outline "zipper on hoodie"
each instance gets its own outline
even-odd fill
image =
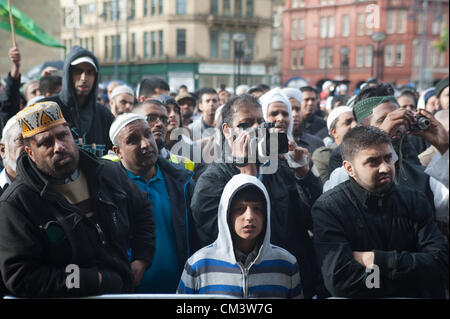
[[[105,236],[99,224],[97,223],[95,223],[95,226],[99,235],[101,242],[104,245],[106,245],[106,241]]]
[[[243,284],[243,291],[244,295],[243,298],[246,299],[248,298],[248,275],[249,269],[247,268],[243,268],[244,273]]]

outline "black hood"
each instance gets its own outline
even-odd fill
[[[79,46],[73,46],[67,56],[64,62],[62,82],[62,89],[59,95],[62,102],[70,109],[71,121],[78,131],[77,133],[82,136],[88,132],[92,123],[96,109],[96,103],[98,83],[98,76],[99,64],[97,59],[93,53]],[[93,88],[88,96],[84,105],[79,106],[71,74],[71,62],[81,57],[90,57],[94,62],[97,68],[97,72],[94,83]]]

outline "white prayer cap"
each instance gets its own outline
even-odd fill
[[[2,131],[2,136],[1,140],[5,142],[6,142],[5,139],[6,136],[8,131],[15,125],[18,125],[17,118],[17,116],[15,115],[9,119],[5,125]]]
[[[291,98],[296,100],[301,104],[303,100],[302,94],[300,90],[295,88],[283,88],[282,91],[282,93],[284,93],[288,99],[292,99]]]
[[[122,85],[117,87],[112,91],[110,99],[112,100],[112,99],[121,94],[128,94],[134,97],[134,93],[132,89],[128,86],[126,85]]]
[[[342,114],[348,112],[352,112],[352,108],[351,108],[347,106],[339,106],[332,110],[330,114],[328,115],[327,122],[328,131],[330,131],[330,128],[333,122]]]
[[[133,113],[125,113],[118,116],[117,117],[111,125],[109,132],[109,136],[112,143],[114,144],[114,141],[116,137],[122,129],[123,128],[127,125],[137,120],[142,120],[146,121],[145,117],[141,115]]]
[[[292,134],[293,126],[292,107],[287,96],[283,93],[279,87],[277,87],[267,92],[259,98],[259,100],[262,106],[263,115],[265,120],[267,121],[267,117],[268,109],[269,105],[276,102],[280,102],[286,105],[287,110],[289,114],[290,123],[289,124],[288,130],[286,133],[289,139],[293,139]]]

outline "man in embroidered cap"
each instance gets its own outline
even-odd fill
[[[114,116],[109,109],[97,103],[97,96],[99,65],[97,59],[93,53],[79,46],[73,46],[68,54],[64,63],[62,81],[62,90],[58,95],[43,99],[43,101],[54,101],[59,105],[77,143],[79,145],[100,157],[107,153],[112,147],[108,134],[110,126],[114,119]]]
[[[97,158],[90,153],[77,147],[69,127],[57,103],[48,101],[29,106],[17,114],[17,120],[22,132],[25,150],[17,161],[17,172],[20,178],[7,188],[0,200],[0,273],[8,294],[24,297],[72,297],[112,293],[132,292],[134,284],[140,281],[145,271],[151,264],[155,245],[154,224],[151,206],[143,192],[130,180],[117,163]],[[132,247],[131,268],[127,254],[127,245]]]

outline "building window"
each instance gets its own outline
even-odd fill
[[[296,69],[297,67],[297,58],[296,53],[298,52],[294,49],[292,50],[291,51],[291,69]]]
[[[135,33],[131,33],[131,59],[135,59],[136,57],[136,35]]]
[[[214,15],[218,15],[219,11],[218,9],[219,7],[218,0],[210,0],[210,13]]]
[[[225,15],[230,16],[231,14],[231,5],[230,1],[232,0],[222,0],[223,2],[223,15]]]
[[[423,13],[418,13],[417,16],[416,24],[416,28],[417,34],[422,34],[424,31],[424,17]]]
[[[356,63],[356,67],[360,68],[363,67],[363,62],[364,58],[363,51],[363,46],[357,46],[357,50]]]
[[[386,32],[389,34],[393,34],[395,31],[395,23],[396,25],[395,16],[395,11],[393,10],[388,10],[387,13],[387,21]]]
[[[156,57],[157,43],[156,35],[156,31],[152,31],[151,34],[151,54],[152,58]]]
[[[392,66],[393,60],[393,45],[391,44],[386,44],[385,49],[385,66]]]
[[[177,57],[182,57],[186,56],[186,30],[184,29],[178,29],[176,30],[177,34]]]
[[[350,20],[349,15],[343,15],[342,20],[342,36],[344,37],[348,37],[350,33]]]
[[[421,63],[421,46],[418,40],[414,40],[413,43],[413,64],[415,67],[419,67]]]
[[[238,17],[242,17],[242,0],[235,0],[234,15]]]
[[[297,38],[297,20],[292,20],[291,27],[291,40],[296,40]]]
[[[246,37],[247,37],[245,53],[246,55],[246,59],[250,61],[251,60],[254,58],[254,46],[255,34],[253,33],[246,33]]]
[[[398,13],[398,20],[397,33],[402,34],[406,33],[407,23],[407,14],[406,10],[400,10]]]
[[[254,0],[246,0],[246,16],[249,17],[253,17],[254,15]]]
[[[396,51],[396,66],[403,66],[404,62],[404,44],[397,44]]]
[[[298,52],[298,67],[299,69],[303,69],[304,67],[304,49],[299,49]]]
[[[155,16],[156,14],[156,1],[158,0],[151,0],[151,16]]]
[[[143,54],[144,58],[148,58],[149,54],[149,32],[144,32],[143,47]]]
[[[325,17],[321,17],[320,20],[320,38],[326,38],[327,36],[327,18]]]
[[[105,36],[104,39],[104,59],[106,62],[109,58],[109,53],[108,55],[109,49],[108,36]]]
[[[299,39],[302,40],[305,38],[305,25],[304,20],[303,18],[299,20]]]
[[[186,4],[186,0],[176,0],[176,11],[177,15],[185,15],[187,11]]]
[[[130,14],[128,18],[131,20],[134,20],[135,18],[135,10],[136,12],[135,4],[135,0],[131,0],[130,5]]]
[[[224,59],[230,59],[231,57],[231,36],[229,32],[222,32],[221,35],[221,58]]]
[[[333,48],[330,47],[320,48],[319,61],[319,68],[323,69],[326,68],[332,68],[333,64]]]
[[[210,57],[213,59],[218,59],[219,57],[219,32],[217,31],[210,31]]]
[[[335,34],[334,19],[334,17],[333,16],[329,16],[328,19],[328,37],[330,38],[334,38]]]
[[[357,35],[360,36],[364,35],[365,25],[365,14],[358,14],[357,19]]]
[[[146,17],[148,16],[148,0],[143,0],[143,16]]]
[[[111,3],[112,21],[120,20],[121,18],[121,4],[120,2],[112,1]],[[117,7],[116,5],[117,3]]]
[[[159,0],[158,12],[160,16],[161,15],[163,14],[163,0]]]
[[[163,30],[159,30],[161,31],[158,31],[159,35],[159,57],[163,57],[164,53],[163,38]]]
[[[373,46],[371,45],[367,45],[365,48],[365,67],[372,67],[373,55]]]

